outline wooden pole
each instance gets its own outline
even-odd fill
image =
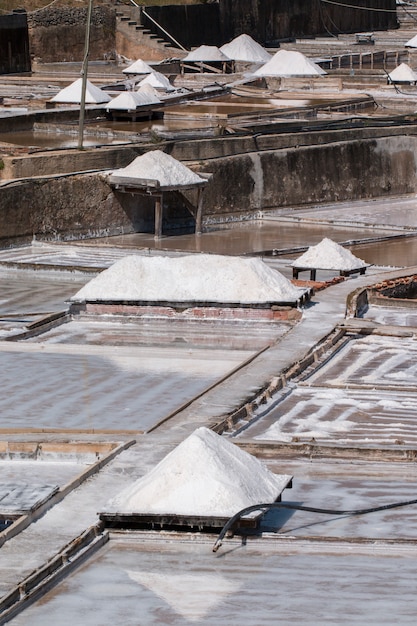
[[[156,196],[155,203],[155,239],[161,238],[162,234],[162,215],[163,197],[163,193],[162,195]]]
[[[198,188],[198,198],[196,220],[195,231],[197,235],[201,235],[202,229],[202,224],[203,202],[203,190],[202,188]]]
[[[89,49],[92,7],[93,0],[89,0],[87,15],[87,20],[85,37],[84,58],[81,72],[82,78],[81,98],[79,122],[79,131],[78,148],[83,149],[84,120],[85,114],[86,85],[87,83],[88,65]]]

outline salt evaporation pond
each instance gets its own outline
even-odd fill
[[[264,441],[284,443],[309,443],[313,441],[330,445],[389,447],[398,448],[399,441],[408,448],[417,448],[417,433],[414,426],[417,409],[417,393],[364,390],[356,389],[335,389],[299,386],[290,393],[285,394],[282,399],[276,398],[270,403],[270,408],[264,406],[260,412],[262,419],[255,420],[253,425],[242,431],[240,436]]]
[[[261,626],[274,622],[285,624],[305,624],[309,626],[325,623],[361,626],[366,623],[391,626],[393,615],[398,624],[414,625],[417,602],[414,579],[416,553],[414,547],[360,546],[327,545],[325,551],[319,553],[316,545],[289,545],[288,541],[270,543],[249,542],[244,547],[231,541],[231,549],[214,558],[209,542],[165,542],[148,540],[143,544],[134,533],[131,541],[116,538],[45,596],[13,620],[13,626],[59,626],[117,624],[123,615],[123,626],[137,626],[139,615],[141,626],[198,624],[202,626],[228,626],[239,623],[245,626]],[[329,603],[329,590],[334,592]]]
[[[3,384],[8,392],[0,397],[1,427],[5,429],[15,428],[137,431],[146,430],[205,390],[248,358],[254,352],[241,350],[192,349],[186,345],[169,348],[147,347],[84,346],[56,344],[24,344],[9,343],[0,350],[0,364],[3,374]]]

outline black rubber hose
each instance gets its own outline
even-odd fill
[[[370,508],[353,510],[343,510],[325,509],[281,502],[268,503],[253,505],[246,507],[238,512],[229,519],[220,532],[212,550],[216,552],[222,544],[222,541],[227,532],[233,525],[237,521],[244,515],[260,509],[270,509],[279,508],[304,511],[332,515],[348,515],[352,516],[359,515],[411,505],[417,503],[417,499],[407,501],[399,502]]]

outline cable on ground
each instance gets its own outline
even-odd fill
[[[325,509],[294,504],[283,502],[277,502],[252,505],[241,510],[231,517],[223,527],[212,549],[214,553],[221,547],[223,538],[230,529],[241,517],[257,510],[283,509],[296,510],[338,516],[357,516],[379,511],[392,509],[410,505],[417,504],[417,498],[413,500],[398,502],[380,506],[362,509],[350,510],[345,510]]]

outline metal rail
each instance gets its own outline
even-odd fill
[[[181,44],[153,18],[147,13],[144,7],[139,5],[133,0],[129,0],[132,5],[139,9],[140,14],[146,17],[169,38],[171,42],[172,42],[181,49],[185,51],[189,51]]]

